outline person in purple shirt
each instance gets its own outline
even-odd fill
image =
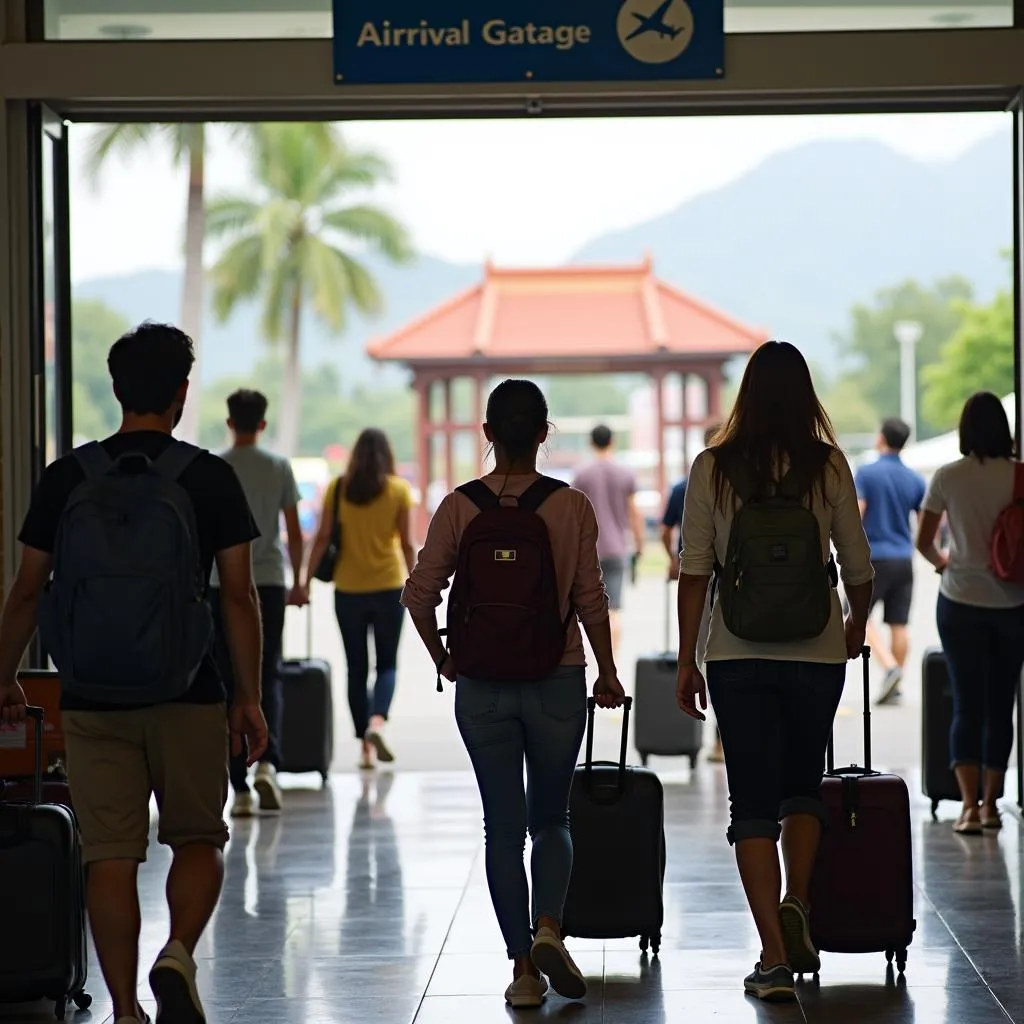
[[[594,507],[599,527],[598,552],[609,602],[613,649],[617,650],[621,631],[620,612],[628,562],[634,555],[642,552],[645,538],[643,517],[635,501],[636,481],[632,471],[614,461],[614,439],[611,429],[604,425],[598,425],[591,432],[591,444],[595,456],[594,461],[579,472],[572,485],[587,495]],[[630,533],[634,541],[630,545]]]
[[[918,513],[925,494],[924,478],[904,464],[900,454],[910,437],[910,427],[900,419],[893,417],[883,421],[877,443],[879,456],[876,461],[859,469],[854,477],[865,530],[870,545],[875,573],[873,603],[883,602],[884,621],[890,631],[890,645],[886,647],[876,627],[869,625],[867,637],[874,656],[885,671],[879,704],[889,703],[897,699],[909,648],[908,624],[913,592],[913,561],[914,547],[910,523],[911,513]]]

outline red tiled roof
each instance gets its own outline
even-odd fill
[[[504,269],[486,265],[483,281],[430,311],[389,336],[372,341],[366,349],[375,360],[416,363],[481,357],[494,361],[545,358],[641,357],[669,353],[716,356],[748,353],[768,337],[763,331],[747,326],[655,278],[650,260],[638,265],[617,267],[583,266],[535,269]]]

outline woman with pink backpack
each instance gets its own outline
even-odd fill
[[[950,735],[950,760],[962,795],[963,808],[954,828],[958,834],[977,834],[1002,827],[997,807],[1013,742],[1013,706],[1024,663],[1024,588],[1018,552],[1007,549],[1021,511],[1015,506],[1022,494],[1024,468],[1014,461],[1014,441],[1003,405],[996,395],[981,391],[966,401],[959,424],[960,459],[940,468],[933,477],[922,506],[916,547],[942,576],[936,620],[954,693],[954,715]],[[943,513],[947,518],[950,538],[948,551],[939,551],[937,537]]]

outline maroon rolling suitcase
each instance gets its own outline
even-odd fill
[[[871,735],[868,648],[863,651],[864,725],[864,764],[835,769],[832,742],[828,745],[827,768],[820,791],[830,820],[823,836],[810,891],[812,939],[818,950],[841,953],[884,952],[890,964],[895,957],[898,972],[903,973],[916,925],[913,912],[913,874],[909,792],[905,782],[895,775],[879,773],[871,768]]]

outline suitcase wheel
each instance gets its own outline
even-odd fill
[[[645,935],[640,936],[639,947],[642,953],[647,953],[649,946],[649,938]]]
[[[896,955],[896,962],[897,970],[900,975],[904,975],[906,968],[908,954],[906,949],[899,951]]]
[[[640,757],[642,766],[646,768],[648,764],[649,758],[649,754],[644,752],[640,752]]]
[[[92,996],[83,990],[73,996],[73,1000],[78,1008],[83,1011],[88,1009],[92,1004],[93,1001]]]
[[[931,803],[931,817],[933,822],[938,820],[937,817],[937,810],[939,805],[939,801],[933,799]]]
[[[322,788],[326,788],[328,784],[329,778],[329,773],[325,770],[321,772]]]
[[[651,937],[651,951],[654,957],[657,957],[660,951],[661,939],[660,933],[657,933]]]
[[[696,770],[698,762],[698,755],[695,753],[689,756],[691,770]]]
[[[55,1001],[55,1006],[54,1015],[57,1020],[64,1020],[66,1016],[67,1006],[67,1001],[66,997],[61,997]]]

